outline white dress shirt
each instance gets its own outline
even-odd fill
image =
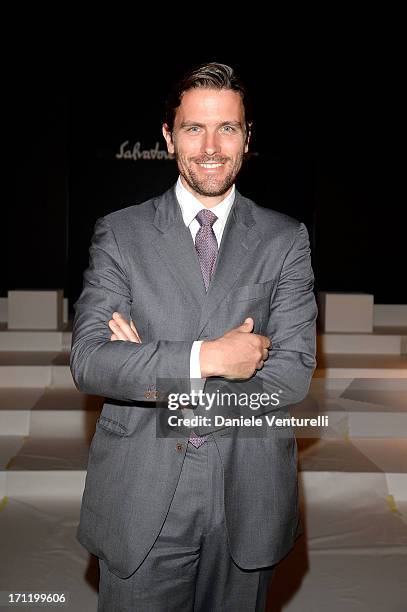
[[[195,238],[200,226],[196,216],[199,211],[206,208],[192,193],[185,188],[181,181],[180,175],[176,184],[176,196],[180,206],[184,223],[190,230],[192,238],[195,244]],[[233,185],[230,193],[218,204],[210,209],[218,218],[213,225],[213,230],[216,237],[219,249],[224,229],[235,198],[235,185]],[[199,355],[202,341],[195,341],[192,347],[190,357],[190,378],[198,379],[201,378],[201,372]]]

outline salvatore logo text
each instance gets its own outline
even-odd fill
[[[155,147],[152,149],[142,149],[139,141],[132,146],[130,144],[131,141],[127,140],[120,144],[119,151],[115,156],[118,160],[131,160],[135,161],[142,160],[167,160],[172,159],[175,157],[165,150],[159,148],[160,146],[158,142],[155,143]]]

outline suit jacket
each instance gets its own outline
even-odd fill
[[[252,315],[256,332],[269,336],[272,342],[269,358],[251,381],[266,393],[281,391],[279,411],[305,398],[315,366],[315,326],[316,312],[308,235],[304,225],[285,215],[259,206],[238,192],[224,231],[213,278],[206,294],[191,233],[184,224],[173,186],[163,195],[113,213],[97,220],[90,250],[90,264],[84,275],[83,291],[76,303],[71,355],[71,372],[80,391],[107,397],[91,443],[77,538],[90,552],[105,560],[112,572],[123,579],[131,575],[146,557],[160,531],[176,488],[187,447],[188,430],[179,427],[172,436],[158,437],[156,415],[163,409],[153,408],[151,392],[161,379],[188,380],[192,342],[196,340],[217,338]],[[298,528],[297,475],[297,447],[292,429],[265,428],[253,438],[245,437],[238,428],[212,426],[193,428],[199,434],[213,432],[223,466],[225,511],[230,552],[235,562],[245,570],[276,564],[292,548]],[[115,310],[134,320],[143,343],[111,341],[108,321]],[[221,379],[208,379],[206,388],[214,390]],[[258,410],[256,415],[273,410],[273,405]]]

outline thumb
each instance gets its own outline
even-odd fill
[[[253,329],[254,325],[254,321],[251,317],[247,317],[244,322],[240,327],[241,331],[248,333],[249,333],[254,330]]]

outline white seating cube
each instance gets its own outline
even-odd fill
[[[63,321],[63,290],[14,290],[8,292],[8,329],[29,329],[33,330],[38,329],[57,330],[62,329]]]
[[[322,330],[326,332],[362,332],[371,333],[373,329],[374,295],[369,294],[321,292],[318,294],[319,310],[319,322]]]

